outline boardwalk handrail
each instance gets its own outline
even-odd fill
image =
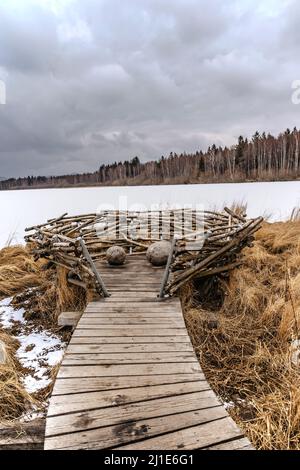
[[[173,258],[174,253],[176,246],[176,242],[177,240],[175,236],[172,240],[171,244],[170,251],[167,262],[165,270],[160,289],[159,298],[162,299],[164,298],[165,294],[165,288],[168,282],[169,278],[170,270]]]
[[[103,293],[104,297],[109,297],[110,295],[106,288],[106,287],[97,269],[96,268],[94,263],[85,244],[85,243],[81,236],[79,239],[78,239],[82,249],[83,255],[86,259],[90,265],[91,268],[95,276],[96,280],[96,284],[100,287],[101,291],[100,293]]]

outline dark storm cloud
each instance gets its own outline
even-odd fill
[[[239,134],[250,136],[256,129],[276,132],[299,124],[300,108],[291,103],[291,82],[300,78],[298,55],[300,8],[297,1],[268,0],[262,1],[176,0],[13,0],[9,2],[0,0],[0,78],[6,82],[8,104],[0,106],[0,176],[36,174],[55,174],[96,169],[100,164],[139,156],[144,160],[158,157],[171,151],[192,151],[214,143],[231,145]]]

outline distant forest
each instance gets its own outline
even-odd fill
[[[12,178],[0,181],[0,190],[38,188],[83,186],[118,185],[170,184],[205,183],[214,182],[266,181],[296,179],[300,176],[300,132],[295,127],[293,131],[287,130],[276,137],[269,134],[256,132],[250,140],[239,137],[237,144],[230,148],[213,145],[205,152],[199,151],[192,153],[172,153],[167,157],[163,156],[158,160],[141,163],[138,157],[127,161],[110,164],[102,164],[96,172],[89,173],[44,177],[46,176],[31,176],[19,178]]]

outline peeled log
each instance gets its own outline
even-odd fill
[[[0,364],[5,364],[7,360],[7,354],[5,345],[0,339]]]
[[[150,246],[147,251],[146,255],[148,260],[152,265],[157,266],[162,266],[166,265],[171,248],[171,243],[167,241],[159,241],[161,242],[156,242],[151,245]]]
[[[125,250],[121,247],[116,245],[109,248],[106,253],[106,259],[108,263],[109,264],[114,266],[119,265],[123,265],[125,262],[126,258],[126,254]]]

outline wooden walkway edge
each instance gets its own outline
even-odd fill
[[[251,444],[231,418],[208,384],[197,360],[185,326],[179,299],[158,300],[157,296],[164,270],[150,266],[144,257],[137,256],[123,267],[112,268],[101,262],[96,265],[111,296],[88,305],[75,330],[59,371],[50,402],[46,424],[45,449],[143,449],[150,450],[177,449],[181,450],[196,449],[234,449],[241,450],[252,449]]]

